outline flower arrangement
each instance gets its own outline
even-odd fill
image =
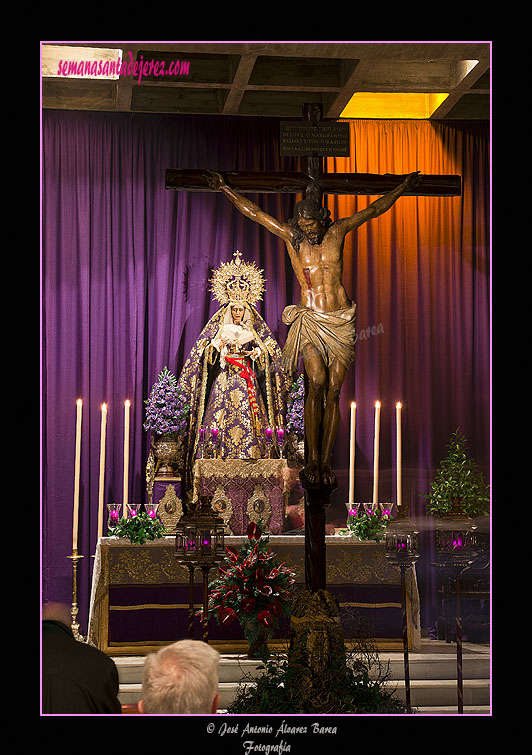
[[[350,534],[356,536],[362,540],[372,540],[379,542],[384,539],[388,521],[391,519],[391,510],[378,506],[374,508],[372,505],[366,505],[365,510],[361,511],[358,507],[349,510],[347,518],[347,529],[340,531],[344,534]]]
[[[165,527],[153,512],[146,512],[136,513],[132,516],[126,517],[122,517],[115,526],[109,527],[109,535],[119,537],[127,537],[132,544],[143,544],[148,540],[153,540],[164,537],[166,533]]]
[[[298,441],[304,440],[304,375],[300,374],[297,379],[292,384],[287,402],[286,426],[288,433],[292,433],[296,436]]]
[[[251,522],[247,529],[247,539],[238,550],[232,547],[226,547],[225,568],[219,566],[219,576],[209,584],[208,614],[215,617],[218,625],[230,625],[236,618],[243,627],[247,641],[251,645],[263,634],[270,636],[279,625],[279,617],[289,615],[292,597],[291,593],[295,578],[295,572],[276,560],[275,555],[268,546],[269,536],[263,536],[259,525]]]
[[[190,409],[184,394],[179,391],[177,380],[170,370],[165,366],[159,375],[157,381],[153,386],[149,398],[145,400],[146,408],[146,419],[144,425],[144,429],[158,435],[162,435],[167,433],[178,434],[187,433],[187,420]]]
[[[484,483],[483,476],[477,465],[467,454],[467,440],[457,429],[451,436],[450,442],[447,446],[447,455],[440,463],[440,467],[431,487],[431,493],[423,496],[428,499],[427,512],[440,518],[450,511],[454,504],[458,504],[461,510],[470,516],[480,516],[489,514],[489,499],[488,486]]]

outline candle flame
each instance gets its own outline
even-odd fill
[[[76,402],[76,403],[78,406],[82,405],[82,399],[80,398],[78,398]]]
[[[126,399],[125,401],[125,405],[126,407],[130,407],[131,403],[129,399]]]
[[[351,402],[351,408],[356,408],[356,404],[355,402]]]
[[[377,400],[375,404],[376,409],[381,407],[381,404],[379,400]]]
[[[101,408],[102,411],[107,411],[107,405],[106,403],[102,403]]]
[[[401,402],[397,402],[396,404],[396,408],[401,409],[402,407],[402,406]]]

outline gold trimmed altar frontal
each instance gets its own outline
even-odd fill
[[[288,493],[287,481],[289,473],[286,459],[211,459],[197,459],[194,465],[194,498],[205,495],[212,496],[212,507],[224,521],[226,532],[241,535],[245,534],[249,523],[261,520],[263,531],[278,534],[282,534]]]
[[[89,615],[88,642],[111,655],[137,655],[187,637],[189,572],[174,559],[175,538],[169,537],[133,546],[126,538],[100,538],[96,548]],[[343,625],[351,627],[349,615],[362,616],[376,632],[370,636],[380,650],[400,650],[402,646],[400,571],[389,565],[384,552],[384,544],[358,541],[350,537],[326,536],[327,588],[338,597]],[[304,536],[271,535],[269,544],[280,560],[295,571],[297,584],[304,587]],[[236,621],[228,628],[219,627],[212,618],[209,624],[209,642],[221,652],[244,652],[248,649],[241,630]],[[419,599],[414,567],[407,572],[407,616],[410,648],[415,650],[420,646]],[[202,605],[201,572],[197,570],[195,576],[195,610]],[[226,545],[237,547],[246,539],[242,536],[226,536]],[[346,646],[350,646],[357,638],[356,631],[345,633]],[[287,635],[273,641],[272,647],[287,647]],[[198,618],[194,637],[202,638]],[[209,579],[217,574],[214,568]]]

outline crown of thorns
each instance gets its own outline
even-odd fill
[[[235,261],[221,263],[220,267],[214,271],[210,289],[220,304],[224,305],[231,302],[246,303],[253,305],[262,298],[264,287],[263,271],[257,268],[254,263],[243,262],[241,253],[237,250],[234,254]]]

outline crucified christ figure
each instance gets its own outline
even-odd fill
[[[330,212],[314,199],[304,199],[296,204],[294,218],[286,222],[280,222],[263,211],[253,202],[231,189],[219,173],[209,171],[209,184],[211,188],[221,190],[242,214],[260,224],[284,241],[296,276],[301,288],[300,304],[287,306],[283,313],[283,322],[290,326],[283,352],[283,365],[287,373],[292,375],[296,372],[299,354],[302,354],[308,381],[308,392],[304,409],[305,433],[307,444],[307,456],[304,474],[309,485],[336,485],[336,479],[330,463],[340,417],[340,391],[348,368],[354,358],[356,304],[350,300],[342,282],[344,241],[347,233],[387,211],[403,192],[414,189],[420,180],[418,171],[411,173],[395,188],[352,216],[334,221],[329,218]]]

